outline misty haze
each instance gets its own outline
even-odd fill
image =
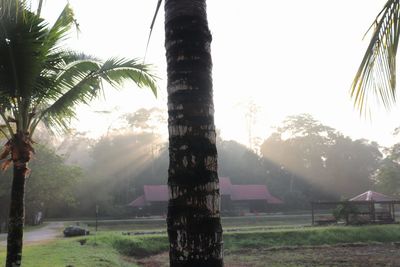
[[[241,1],[167,0],[162,1],[116,0],[111,3],[87,1],[0,0],[0,175],[0,265],[10,267],[215,266],[249,267],[256,266],[400,266],[400,125],[396,73],[396,55],[400,32],[400,1],[394,0],[320,2],[316,0],[263,1],[252,0],[245,4]]]

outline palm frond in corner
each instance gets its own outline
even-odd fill
[[[370,42],[363,59],[351,86],[351,96],[354,100],[354,104],[361,114],[367,114],[370,108],[371,96],[383,104],[385,108],[390,109],[396,100],[396,57],[400,31],[400,5],[399,0],[389,0],[377,17],[373,25],[370,29],[373,28],[373,34]]]

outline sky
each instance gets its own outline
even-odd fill
[[[376,107],[371,118],[361,117],[353,105],[349,92],[351,83],[368,43],[368,37],[363,41],[363,36],[386,1],[382,0],[288,0],[284,1],[272,0],[225,1],[207,0],[209,25],[213,36],[212,48],[215,115],[215,122],[223,139],[234,139],[248,146],[250,136],[261,140],[266,139],[286,116],[307,113],[324,124],[330,126],[355,139],[363,138],[375,141],[386,147],[400,140],[393,135],[393,130],[400,125],[399,107],[389,111]],[[69,0],[80,26],[80,33],[73,32],[67,43],[71,48],[106,59],[113,56],[144,58],[149,28],[158,0],[116,0],[110,1],[88,0]],[[146,57],[146,63],[153,64],[159,77],[159,93],[156,99],[149,90],[137,88],[134,84],[127,84],[124,90],[117,91],[106,87],[106,101],[96,101],[89,107],[78,107],[79,122],[74,122],[74,127],[97,137],[105,134],[109,128],[117,127],[119,115],[132,112],[142,107],[148,108],[155,107],[166,108],[166,69],[164,43],[163,7],[161,8],[151,38]],[[54,22],[67,0],[45,0],[42,15],[50,22]],[[112,111],[106,115],[95,112],[101,110]]]

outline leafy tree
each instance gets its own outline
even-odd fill
[[[0,116],[2,120],[1,131],[8,139],[0,159],[5,159],[3,168],[12,163],[13,167],[13,178],[12,182],[6,266],[21,266],[24,213],[24,202],[25,180],[29,173],[28,164],[34,151],[32,145],[32,136],[39,123],[43,122],[47,127],[58,130],[67,130],[70,119],[76,117],[74,106],[83,103],[88,104],[92,99],[100,94],[103,81],[114,87],[119,87],[125,80],[130,80],[141,86],[150,87],[155,94],[156,88],[154,77],[149,71],[148,66],[140,64],[135,60],[120,58],[112,58],[105,61],[89,56],[64,49],[63,42],[75,21],[73,11],[67,4],[54,24],[51,28],[40,16],[40,7],[37,13],[31,11],[28,4],[23,0],[2,0],[0,4]]]
[[[170,246],[170,266],[223,266],[222,235],[222,229],[220,219],[220,198],[218,182],[217,165],[216,133],[214,123],[214,112],[212,88],[212,63],[210,50],[211,36],[208,26],[205,0],[187,1],[165,0],[165,42],[167,62],[168,83],[169,145],[169,158],[168,183],[170,194],[167,223]]]
[[[76,185],[82,178],[82,169],[76,166],[67,165],[64,157],[57,155],[53,149],[42,145],[35,145],[36,154],[31,166],[32,170],[31,174],[27,180],[26,203],[26,214],[27,222],[32,222],[31,218],[39,211],[46,211],[44,216],[58,216],[60,210],[64,213],[67,207],[76,205],[76,196],[74,190]],[[10,171],[0,172],[0,223],[6,221],[9,202],[12,176]],[[62,213],[60,217],[66,215]]]
[[[348,137],[340,136],[335,137],[335,143],[326,150],[328,150],[325,164],[327,177],[335,183],[330,185],[331,189],[339,193],[343,196],[350,197],[364,192],[371,189],[373,186],[372,176],[378,167],[382,157],[378,144],[374,142],[370,142],[366,140],[353,140]]]
[[[130,216],[127,204],[143,192],[143,184],[161,184],[165,182],[168,165],[166,150],[167,145],[162,137],[156,124],[161,116],[161,109],[140,109],[132,113],[123,115],[119,118],[126,120],[124,124],[120,124],[118,130],[103,136],[99,139],[91,139],[81,133],[77,132],[65,138],[57,147],[57,152],[65,155],[68,163],[79,164],[85,171],[85,176],[76,187],[78,207],[68,212],[73,216],[87,216],[93,213],[95,205],[99,205],[101,216]]]
[[[321,187],[322,184],[326,184],[329,179],[324,175],[325,161],[327,156],[327,152],[326,148],[333,143],[332,137],[336,136],[336,132],[331,128],[324,125],[317,121],[307,114],[300,114],[302,115],[288,117],[277,130],[261,145],[261,154],[267,159],[275,163],[280,165],[289,172],[293,174],[289,187],[289,191],[296,191],[295,185],[303,187],[309,186],[313,184]]]
[[[400,196],[400,144],[395,144],[390,148],[385,151],[387,155],[385,159],[383,159],[377,171],[374,176],[375,186],[378,191],[391,195],[396,196]]]
[[[236,184],[265,184],[267,175],[263,160],[263,159],[251,150],[245,146],[235,141],[228,141],[220,140],[217,143],[219,163],[219,174],[221,175],[230,177],[232,181]]]
[[[112,214],[111,207],[125,206],[133,200],[137,190],[143,187],[143,183],[150,183],[157,174],[152,169],[153,165],[158,159],[152,156],[152,144],[158,142],[158,136],[153,133],[129,133],[104,137],[97,142],[93,147],[90,153],[94,163],[88,168],[90,181],[86,181],[92,186],[89,187],[97,189],[99,198],[91,197],[86,202],[86,207],[89,208],[93,201],[99,201],[103,208],[102,210]],[[149,170],[146,177],[143,177],[141,185],[137,180],[137,176],[146,170]],[[160,180],[165,177],[165,169],[164,171],[157,180]],[[87,192],[83,192],[84,187],[80,190],[83,196],[87,196]],[[111,209],[104,209],[105,205]],[[85,190],[90,189],[87,186]]]
[[[375,171],[382,156],[376,143],[371,143],[365,140],[352,140],[333,129],[320,123],[307,114],[288,117],[278,129],[261,145],[261,151],[265,159],[273,162],[292,174],[290,181],[286,184],[289,193],[298,191],[302,194],[295,193],[299,196],[303,195],[310,200],[318,200],[344,196],[349,197],[371,188],[372,184],[371,176]]]
[[[44,216],[59,217],[69,208],[77,205],[76,200],[75,187],[82,179],[83,173],[81,167],[66,164],[66,159],[63,157],[56,154],[55,151],[50,148],[40,145],[35,145],[36,155],[31,165],[32,170],[31,174],[27,180],[26,191],[26,198],[27,220],[32,222],[32,218],[38,210],[44,212]]]
[[[142,130],[140,131],[154,132],[163,128],[166,123],[166,119],[164,115],[167,112],[159,108],[152,108],[150,109],[142,108],[132,113],[124,115],[124,117],[128,123],[134,130],[137,129]]]
[[[391,160],[387,158],[382,161],[382,163],[374,177],[376,189],[383,193],[385,193],[394,196],[400,196],[400,164]]]
[[[71,129],[68,134],[69,135],[64,135],[63,139],[59,139],[55,142],[54,147],[56,153],[61,155],[65,157],[67,161],[67,163],[72,164],[78,165],[84,169],[85,169],[92,163],[92,159],[90,156],[90,150],[96,141],[95,139],[89,137],[86,132],[81,132]],[[39,137],[38,142],[42,143],[42,139]]]

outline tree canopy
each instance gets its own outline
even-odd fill
[[[83,179],[83,171],[79,166],[67,164],[65,158],[56,154],[53,148],[40,145],[35,145],[36,154],[35,159],[31,165],[32,170],[31,175],[27,180],[26,204],[27,216],[27,223],[30,223],[33,215],[39,211],[45,212],[44,216],[58,217],[66,216],[65,212],[71,207],[78,207],[77,198],[75,191],[76,187]],[[11,171],[0,172],[0,223],[5,221],[7,217],[9,204],[11,183]]]
[[[283,123],[261,146],[261,150],[263,157],[271,161],[292,173],[297,177],[294,181],[295,184],[301,184],[305,183],[313,187],[317,187],[319,191],[326,191],[327,194],[349,197],[353,195],[369,189],[372,185],[371,176],[376,169],[382,156],[380,152],[378,144],[364,140],[353,140],[330,127],[324,125],[305,113],[300,115],[288,117]],[[288,187],[293,187],[293,184]]]

